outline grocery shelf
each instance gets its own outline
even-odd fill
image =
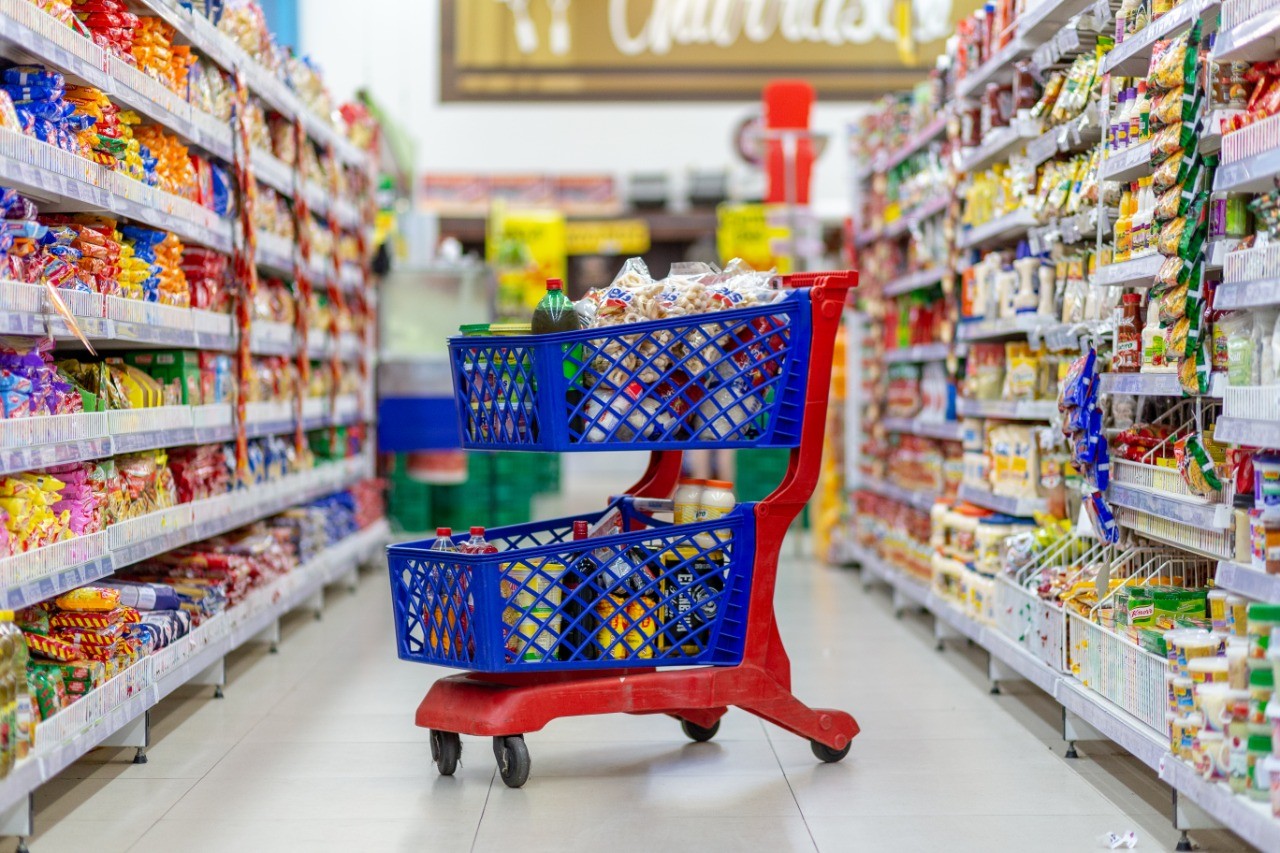
[[[1225,590],[1254,600],[1272,603],[1280,603],[1280,575],[1271,574],[1228,560],[1223,560],[1219,562],[1215,578],[1215,586]]]
[[[44,62],[53,65],[72,77],[104,91],[111,89],[111,81],[105,70],[105,53],[98,45],[55,20],[32,4],[23,0],[0,0],[0,54],[17,63]]]
[[[879,495],[908,505],[916,509],[927,512],[941,497],[941,493],[934,491],[919,491],[906,488],[895,483],[872,477],[864,477],[861,488]]]
[[[1151,141],[1130,145],[1122,150],[1108,152],[1107,156],[1102,161],[1099,168],[1099,180],[1126,182],[1151,174],[1153,167],[1151,161]]]
[[[287,322],[255,320],[250,325],[250,352],[256,355],[295,355],[298,345],[294,326]]]
[[[1097,286],[1134,287],[1148,287],[1152,285],[1165,258],[1158,253],[1153,252],[1144,256],[1097,267],[1091,284]]]
[[[887,283],[883,289],[883,295],[888,296],[896,296],[922,289],[929,287],[941,281],[947,274],[946,268],[935,266],[899,277]]]
[[[233,161],[233,144],[230,124],[221,122],[188,103],[158,81],[113,54],[108,54],[106,66],[111,82],[106,92],[114,102],[140,113],[179,137],[186,145],[197,147],[228,163]]]
[[[986,84],[992,82],[1002,83],[1012,79],[1013,66],[1016,61],[1030,55],[1039,42],[1033,37],[1018,35],[980,66],[955,84],[955,96],[962,99],[970,97],[985,88]]]
[[[1240,309],[1276,305],[1280,304],[1280,278],[1268,278],[1245,281],[1229,281],[1224,278],[1215,291],[1214,306],[1217,310]]]
[[[1184,395],[1181,384],[1176,372],[1148,373],[1113,373],[1103,373],[1100,377],[1100,392],[1107,394],[1119,394],[1143,396],[1159,396],[1180,397]],[[1222,398],[1225,386],[1225,376],[1221,373],[1212,375],[1209,390],[1205,397]]]
[[[1222,124],[1226,117],[1239,113],[1239,110],[1218,109],[1210,113],[1199,136],[1198,148],[1203,153],[1215,153],[1221,150],[1223,139],[1223,135],[1221,130]]]
[[[1215,440],[1223,442],[1257,448],[1267,448],[1280,447],[1280,421],[1270,420],[1271,421],[1225,416],[1218,419],[1215,429]]]
[[[1117,45],[1104,57],[1101,73],[1128,76],[1139,76],[1147,73],[1154,45],[1157,41],[1171,38],[1190,28],[1197,19],[1203,18],[1206,27],[1212,27],[1216,21],[1216,15],[1210,14],[1218,8],[1220,0],[1187,0]]]
[[[898,147],[888,156],[875,158],[870,168],[870,172],[884,172],[893,168],[915,154],[927,147],[930,143],[944,134],[946,129],[947,117],[946,113],[941,113],[924,127],[910,137],[902,146]]]
[[[1204,530],[1227,530],[1233,525],[1232,508],[1223,504],[1193,502],[1165,493],[1113,482],[1108,489],[1108,498],[1111,503],[1180,524]]]
[[[957,328],[957,336],[960,341],[985,341],[1008,340],[1028,337],[1056,324],[1051,320],[1032,313],[1017,315],[1013,317],[974,321],[962,319]]]
[[[1021,677],[1052,696],[1056,695],[1058,684],[1062,679],[1062,675],[1037,658],[1016,642],[1000,631],[992,628],[986,628],[977,642],[993,656],[1015,672]]]
[[[1081,114],[1061,125],[1047,130],[1037,138],[1027,143],[1026,157],[1033,166],[1037,166],[1059,153],[1075,153],[1093,147],[1101,138],[1100,118],[1096,104],[1090,103]]]
[[[1227,238],[1219,238],[1208,243],[1205,250],[1205,268],[1209,270],[1216,270],[1225,268],[1226,257],[1238,246],[1239,240]]]
[[[139,662],[37,727],[32,756],[18,763],[0,783],[0,810],[6,811],[29,797],[31,793],[135,720],[182,685],[189,682],[265,628],[320,593],[325,586],[354,571],[361,561],[368,559],[391,536],[385,519],[330,546],[311,560],[246,597],[240,605],[210,618],[174,643]]]
[[[1214,45],[1214,60],[1222,62],[1253,62],[1275,59],[1280,53],[1280,16],[1275,15],[1273,10],[1267,10],[1237,25],[1219,32]]]
[[[880,424],[888,431],[892,432],[909,434],[945,440],[961,440],[963,436],[963,430],[961,424],[955,421],[940,421],[922,420],[918,418],[901,418],[885,417],[880,420]]]
[[[969,173],[977,172],[996,162],[1007,159],[1029,141],[1042,135],[1038,122],[1030,119],[1015,119],[1012,124],[1006,127],[996,128],[987,133],[979,146],[975,148],[961,149],[957,157],[957,167],[960,172]]]
[[[1025,11],[1016,19],[1016,31],[1018,36],[1028,39],[1036,39],[1043,41],[1058,31],[1073,17],[1093,4],[1094,0],[1043,0]]]
[[[8,129],[0,129],[0,182],[29,196],[45,210],[107,212],[159,229],[173,232],[186,243],[202,245],[226,253],[231,253],[231,223],[187,200],[161,191],[51,145]]]
[[[1014,211],[1007,213],[981,225],[968,227],[960,232],[957,238],[957,246],[961,249],[973,248],[989,243],[993,244],[1017,240],[1038,222],[1033,212],[1024,206]]]
[[[1226,783],[1219,781],[1208,781],[1192,766],[1170,753],[1162,759],[1159,769],[1159,778],[1193,801],[1204,811],[1259,850],[1280,850],[1280,821],[1272,816],[1269,802],[1259,802],[1234,794]]]
[[[1280,174],[1280,146],[1232,162],[1222,162],[1215,175],[1213,189],[1218,192],[1241,193],[1264,193],[1274,188],[1276,175]]]
[[[893,222],[885,225],[879,235],[879,239],[894,239],[908,233],[922,222],[945,211],[950,202],[950,195],[941,195],[921,203],[903,213],[900,217]]]
[[[961,483],[958,494],[960,500],[997,512],[1017,517],[1028,517],[1045,511],[1046,504],[1043,498],[1014,498],[995,494],[988,490]]]
[[[1058,682],[1055,697],[1063,707],[1113,742],[1124,748],[1150,768],[1158,771],[1161,764],[1169,754],[1169,743],[1167,738],[1121,708],[1100,695],[1072,677],[1062,677]]]
[[[959,416],[966,416],[1009,420],[1048,421],[1057,415],[1057,402],[1053,400],[1021,401],[999,400],[977,400],[958,396],[956,403],[956,411]]]
[[[1027,239],[1033,253],[1048,252],[1054,243],[1071,245],[1096,239],[1098,208],[1092,208],[1083,212],[1050,220],[1046,224],[1029,229]],[[1112,209],[1103,208],[1104,215],[1108,217],[1105,221],[1104,228],[1108,227],[1113,216]]]
[[[923,344],[891,350],[887,350],[884,354],[884,361],[889,363],[902,362],[920,362],[941,361],[947,359],[950,354],[950,346],[944,343],[936,343],[932,344]]]

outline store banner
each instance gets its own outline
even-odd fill
[[[489,216],[486,243],[486,259],[497,275],[496,312],[499,321],[527,322],[538,302],[545,294],[545,283],[548,278],[565,278],[567,266],[567,243],[565,218],[562,212],[551,210],[507,210],[503,203],[495,203]]]
[[[566,227],[567,251],[568,255],[641,255],[649,250],[651,243],[648,223],[642,219],[621,219],[598,221],[570,221]]]
[[[584,100],[757,99],[766,81],[783,77],[803,78],[815,85],[821,99],[865,99],[912,86],[933,66],[956,22],[982,5],[974,0],[441,0],[442,100]]]
[[[779,274],[786,274],[794,270],[794,261],[790,253],[792,232],[788,224],[785,206],[753,203],[724,203],[717,207],[717,248],[723,264],[738,257],[757,270],[775,269]]]

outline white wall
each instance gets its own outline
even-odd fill
[[[419,171],[500,172],[612,172],[620,175],[643,170],[682,172],[689,167],[716,168],[742,165],[731,149],[731,130],[754,106],[744,103],[642,104],[570,104],[538,103],[464,104],[439,102],[439,10],[437,0],[360,0],[355,4],[336,0],[299,0],[299,33],[302,50],[321,65],[335,96],[343,101],[358,88],[367,86],[417,141]],[[820,213],[842,215],[848,212],[849,182],[843,127],[857,113],[857,104],[841,103],[817,107],[814,128],[831,135],[828,147],[815,172],[813,197]]]

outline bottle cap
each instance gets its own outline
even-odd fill
[[[485,528],[481,526],[472,526],[470,529],[470,533],[473,537],[478,536],[483,537],[485,532]]]
[[[1126,304],[1140,304],[1142,300],[1141,294],[1133,293],[1127,293],[1122,296],[1122,302]]]
[[[715,488],[719,489],[732,490],[734,484],[730,481],[718,480],[706,480],[705,485],[710,488]]]
[[[588,532],[588,524],[586,520],[575,520],[573,523],[573,539],[578,540],[587,538]]]
[[[436,533],[437,538],[444,537],[448,537],[452,536],[451,528],[447,527],[438,527]]]
[[[546,280],[546,288],[548,291],[559,290],[563,290],[563,283],[561,279],[557,278],[550,278]]]
[[[708,481],[700,478],[680,478],[678,481],[678,485],[700,485],[698,486],[706,485]]]

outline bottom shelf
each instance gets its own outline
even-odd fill
[[[1262,850],[1280,850],[1280,820],[1271,815],[1269,806],[1232,793],[1224,783],[1206,781],[1190,765],[1171,754],[1166,738],[1074,678],[1045,665],[997,628],[981,623],[952,603],[928,591],[923,582],[855,544],[848,547],[848,556],[894,589],[896,607],[898,595],[927,609],[938,619],[984,648],[992,658],[1053,697],[1063,708],[1107,738],[1125,749],[1157,773],[1159,778],[1233,832]]]
[[[278,620],[354,569],[390,539],[386,520],[382,520],[332,545],[305,564],[248,596],[242,604],[211,618],[185,636],[143,660],[37,727],[37,740],[31,756],[16,765],[0,783],[0,814],[22,804],[30,793],[147,712],[153,706]],[[57,718],[87,702],[78,727],[73,720],[70,726]],[[40,735],[52,736],[47,727],[52,722],[59,731],[57,742],[41,744]],[[117,682],[127,678],[130,684],[123,689]],[[114,692],[118,701],[107,703]],[[129,689],[132,695],[118,696]]]

